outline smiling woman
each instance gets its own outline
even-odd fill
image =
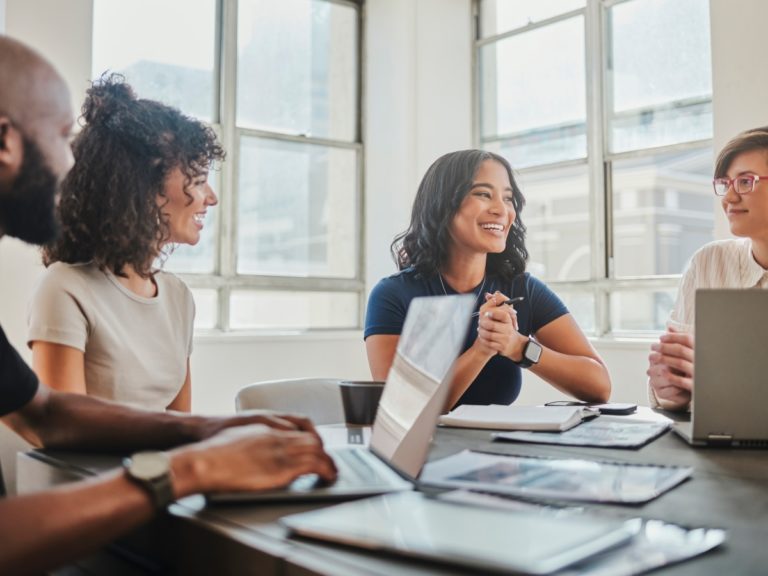
[[[468,293],[476,295],[476,312],[460,358],[456,361],[448,408],[460,404],[510,404],[518,397],[521,385],[521,368],[527,368],[562,391],[584,400],[606,402],[610,393],[610,380],[605,366],[559,298],[541,282],[524,270],[528,254],[525,244],[525,227],[519,217],[525,202],[507,161],[501,156],[483,150],[465,150],[444,155],[433,163],[422,180],[415,199],[409,229],[394,240],[392,247],[400,272],[380,281],[370,294],[365,331],[366,347],[372,375],[375,380],[384,380],[391,365],[410,301],[416,297]],[[507,300],[520,297],[521,301],[513,307]]]
[[[153,409],[191,410],[189,360],[192,344],[194,304],[188,287],[174,275],[155,268],[155,262],[166,260],[172,244],[198,244],[208,208],[218,203],[207,179],[211,164],[223,158],[223,150],[209,127],[160,102],[139,99],[121,77],[112,75],[93,84],[82,107],[84,126],[72,145],[76,164],[63,182],[58,211],[63,233],[43,250],[47,268],[36,287],[30,308],[28,341],[33,351],[33,366],[40,379],[55,389],[88,394]]]
[[[728,288],[768,288],[768,175],[768,130],[768,125],[742,132],[727,143],[717,158],[713,183],[714,191],[728,220],[731,233],[738,238],[715,241],[700,248],[693,256],[683,276],[678,292],[677,300],[669,318],[667,331],[651,348],[647,373],[650,405],[672,410],[685,410],[689,408],[693,393],[694,324],[696,290],[701,289]]]

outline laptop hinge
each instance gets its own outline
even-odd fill
[[[707,442],[711,444],[727,444],[729,445],[733,443],[733,436],[726,434],[709,434],[707,437]]]

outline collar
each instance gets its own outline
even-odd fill
[[[743,243],[740,255],[740,275],[744,287],[753,287],[757,286],[768,272],[756,262],[752,254],[752,245],[750,239]]]

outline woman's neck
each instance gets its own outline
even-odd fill
[[[466,293],[472,291],[484,280],[487,257],[485,254],[476,254],[469,257],[463,257],[455,256],[451,257],[449,261],[440,271],[443,278],[453,289],[460,293]]]
[[[151,276],[146,278],[141,277],[135,270],[133,266],[125,264],[122,269],[122,275],[115,276],[120,283],[130,291],[139,296],[146,298],[154,298],[157,294],[157,287],[155,281]]]
[[[768,270],[768,239],[760,238],[751,238],[751,249],[754,260],[764,269]]]

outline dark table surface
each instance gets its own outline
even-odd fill
[[[671,432],[637,450],[491,442],[489,431],[441,428],[435,434],[430,460],[446,456],[467,448],[510,454],[640,463],[691,466],[694,470],[692,478],[643,506],[578,504],[597,513],[626,518],[639,517],[660,519],[688,527],[723,527],[729,533],[725,545],[703,556],[665,568],[656,573],[680,575],[725,574],[768,574],[768,450],[692,448]],[[171,507],[172,528],[165,527],[164,532],[172,531],[163,546],[156,547],[171,572],[202,575],[215,566],[217,574],[379,574],[384,575],[467,574],[466,570],[380,555],[374,553],[290,538],[277,520],[284,515],[314,509],[330,503],[291,503],[208,505],[202,497],[190,497]],[[31,459],[78,474],[91,474],[116,466],[120,460],[117,456],[90,455],[54,452],[30,453]]]

